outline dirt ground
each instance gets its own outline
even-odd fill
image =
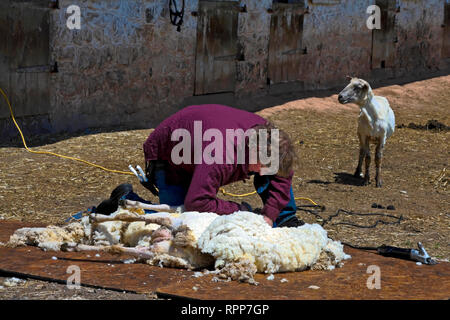
[[[22,279],[25,280],[16,285],[9,287],[4,285],[5,282],[10,283],[11,277],[0,277],[0,299],[17,300],[139,300],[154,299],[157,297],[151,294],[149,295],[138,294],[101,289],[81,286],[80,288],[69,289],[67,286],[57,283],[30,279]]]
[[[357,228],[346,225],[333,225],[338,222],[349,222],[367,226],[372,224],[378,219],[371,216],[339,216],[324,226],[331,238],[356,245],[377,246],[384,244],[405,247],[415,247],[418,241],[422,242],[430,255],[442,259],[450,258],[449,163],[449,131],[421,130],[408,128],[408,124],[424,125],[430,120],[436,120],[446,125],[450,125],[450,75],[411,83],[381,87],[374,92],[388,98],[396,116],[397,129],[386,145],[382,166],[383,188],[375,188],[374,181],[375,171],[373,159],[371,168],[372,184],[363,187],[360,180],[352,177],[357,163],[358,143],[356,134],[358,107],[354,105],[340,105],[337,101],[337,94],[290,101],[276,107],[262,110],[259,114],[268,118],[291,135],[298,157],[293,185],[296,197],[309,197],[326,208],[321,214],[325,218],[342,209],[365,213],[385,213],[403,218],[399,224],[387,225],[379,224],[374,228]],[[72,214],[96,204],[108,197],[113,188],[121,183],[132,183],[136,192],[143,197],[153,201],[158,201],[139,184],[134,176],[113,174],[82,164],[45,155],[31,154],[14,143],[0,148],[0,219],[59,224]],[[45,150],[82,158],[112,169],[126,170],[129,164],[143,164],[142,144],[151,130],[142,130],[110,132],[95,131],[91,134],[73,137],[66,135],[27,137],[27,141],[37,150]],[[26,287],[0,288],[0,298],[17,299],[58,299],[155,298],[150,296],[135,295],[88,288],[84,288],[75,293],[58,284],[29,280]],[[228,192],[241,193],[253,191],[252,181],[226,186]],[[242,199],[220,195],[220,197],[240,202],[244,200],[256,207],[262,207],[259,198],[255,195]],[[309,223],[319,222],[313,214],[298,210],[299,217]],[[372,208],[373,202],[384,206],[393,205],[395,210]],[[377,218],[387,222],[394,222],[392,217]],[[308,203],[299,199],[298,205]]]

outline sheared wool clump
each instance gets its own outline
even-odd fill
[[[145,224],[145,222],[132,222],[127,225],[123,234],[123,239],[122,237],[121,242],[130,247],[143,246],[149,247],[150,242],[153,231],[157,230],[161,226],[156,224]]]
[[[300,271],[312,266],[319,258],[322,251],[330,251],[335,259],[328,261],[332,265],[337,265],[341,260],[351,258],[343,252],[343,246],[339,242],[333,241],[327,237],[327,232],[318,224],[308,224],[295,228],[271,228],[264,220],[262,216],[249,212],[240,211],[228,216],[220,216],[211,223],[199,239],[198,246],[202,252],[210,254],[216,259],[215,266],[219,268],[224,266],[228,263],[239,261],[243,259],[251,261],[256,267],[258,272],[267,273],[272,273],[292,271]]]
[[[224,280],[228,281],[232,280],[237,281],[244,282],[256,285],[259,283],[255,281],[253,277],[257,271],[256,267],[253,262],[247,259],[239,259],[241,260],[226,263],[224,267],[219,270],[217,280],[218,281]]]
[[[219,217],[217,214],[209,212],[201,212],[203,213],[195,212],[184,212],[174,219],[174,228],[178,228],[182,225],[186,226],[191,230],[194,237],[196,241],[198,240],[203,233],[216,218]]]
[[[153,258],[146,261],[148,264],[161,267],[181,268],[188,269],[192,269],[191,264],[185,259],[168,254],[164,253],[156,254]]]
[[[120,243],[122,239],[122,230],[124,223],[119,221],[110,221],[108,222],[104,222],[97,225],[93,233],[92,237],[92,241],[94,245],[115,245]]]
[[[9,242],[6,244],[11,247],[30,245],[37,246],[46,251],[59,251],[63,243],[68,242],[82,243],[86,235],[85,230],[82,224],[75,222],[77,223],[72,223],[64,227],[51,226],[44,228],[23,228],[16,230],[14,234],[10,238]]]
[[[14,277],[11,278],[7,278],[3,283],[4,286],[9,287],[14,287],[25,283],[27,281],[25,280]]]
[[[135,222],[111,221],[99,223],[95,225],[94,230],[92,230],[93,226],[89,222],[89,217],[84,217],[81,222],[84,226],[86,235],[90,235],[92,231],[92,235],[87,240],[88,243],[96,246],[102,245],[104,246],[121,244],[128,247],[150,247],[151,236],[154,231],[162,226],[153,223],[147,224],[144,222]],[[109,216],[114,217],[122,215],[135,215],[135,213],[123,208],[120,208]],[[154,216],[163,216],[170,217],[170,213],[158,213]]]

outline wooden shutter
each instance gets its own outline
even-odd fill
[[[268,75],[271,82],[278,83],[299,80],[299,63],[303,53],[302,42],[303,33],[304,7],[303,3],[273,3],[272,8],[273,12],[271,17],[270,30],[269,55],[269,64]]]
[[[15,116],[43,115],[48,113],[50,105],[49,92],[50,55],[49,42],[49,2],[34,0],[25,1],[13,0],[2,0],[0,6],[0,43],[0,85],[7,93],[14,107]],[[0,107],[0,118],[9,117],[9,109]]]
[[[450,0],[446,0],[444,4],[444,24],[443,39],[442,58],[450,58]]]
[[[371,63],[372,69],[387,68],[394,67],[395,61],[395,40],[396,36],[395,31],[395,20],[396,0],[377,0],[375,4],[381,8],[381,29],[374,29],[372,32],[372,61]]]
[[[238,2],[204,1],[199,1],[199,8],[197,34],[196,64],[195,94],[199,95],[211,93],[228,92],[233,92],[235,88],[236,66],[236,58],[238,53],[237,42],[237,34],[239,6]]]

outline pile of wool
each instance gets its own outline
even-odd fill
[[[160,228],[159,224],[140,222],[127,222],[118,220],[99,223],[94,225],[89,222],[89,217],[85,216],[78,222],[73,222],[65,226],[55,226],[51,225],[44,228],[21,228],[15,231],[7,244],[10,247],[24,246],[26,245],[37,246],[46,251],[60,251],[62,243],[77,243],[98,246],[121,245],[128,247],[150,247],[151,243],[151,237],[154,231]],[[183,225],[189,227],[188,233],[192,235],[195,242],[209,224],[218,216],[213,213],[186,212],[181,214],[161,213],[151,214],[155,217],[167,217],[171,219],[174,230],[180,229]],[[112,213],[111,217],[131,217],[139,215],[134,212],[120,207],[116,212]]]
[[[221,268],[230,263],[246,261],[255,266],[258,273],[273,273],[304,270],[309,267],[317,269],[332,269],[336,266],[341,266],[343,260],[351,258],[343,252],[343,246],[340,242],[329,239],[325,230],[319,224],[308,224],[295,228],[271,228],[264,220],[262,216],[249,212],[237,212],[229,216],[220,216],[209,225],[198,240],[198,247],[202,252],[212,255],[215,259],[215,268]]]
[[[27,245],[36,246],[46,251],[59,251],[63,243],[71,242],[80,243],[84,243],[86,238],[85,227],[80,223],[72,223],[64,227],[50,226],[43,228],[23,228],[16,230],[14,234],[10,238],[6,246],[13,247],[23,246]]]
[[[256,272],[273,274],[278,272],[299,271],[309,268],[331,270],[350,257],[344,253],[342,243],[327,238],[327,232],[317,224],[308,224],[295,228],[271,228],[264,220],[262,216],[254,213],[241,211],[221,217],[214,213],[185,212],[180,214],[158,213],[152,214],[153,217],[169,218],[172,226],[165,231],[170,232],[170,239],[156,243],[152,237],[156,230],[162,231],[160,224],[141,222],[112,221],[90,224],[89,217],[85,217],[79,222],[75,222],[63,227],[50,226],[46,228],[21,228],[10,237],[9,246],[30,245],[38,246],[45,250],[61,250],[63,243],[73,243],[94,246],[101,248],[112,246],[112,252],[132,252],[128,250],[118,250],[118,248],[127,248],[146,253],[146,262],[153,265],[194,269],[205,268],[214,265],[217,270],[221,270],[219,277],[250,282]],[[117,219],[123,217],[137,217],[137,213],[120,208],[110,216]]]

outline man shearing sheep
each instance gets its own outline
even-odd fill
[[[143,182],[144,186],[160,198],[160,203],[175,206],[183,205],[186,211],[212,212],[222,215],[230,214],[237,211],[253,211],[247,203],[237,203],[216,198],[219,188],[233,182],[247,179],[254,174],[254,185],[264,204],[261,213],[268,224],[274,227],[296,227],[304,223],[296,217],[296,207],[292,188],[293,166],[295,155],[291,142],[287,134],[277,129],[266,120],[256,114],[222,105],[200,105],[186,107],[163,121],[149,136],[143,146],[145,158],[147,182]],[[253,139],[255,135],[245,135],[244,133],[256,132],[257,140]]]

